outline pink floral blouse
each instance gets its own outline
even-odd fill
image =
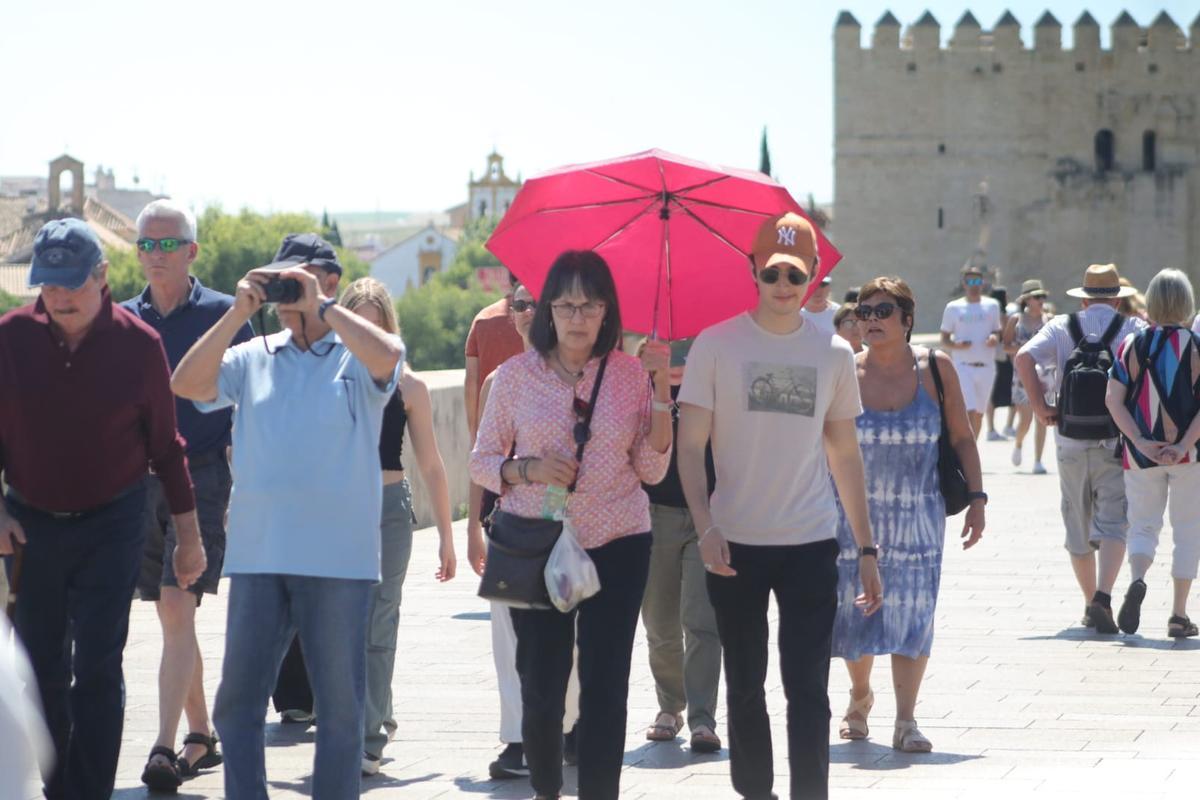
[[[596,548],[620,537],[650,531],[649,500],[640,483],[657,484],[666,475],[671,452],[658,453],[648,443],[652,396],[649,378],[638,359],[621,352],[611,353],[591,422],[591,435],[578,473],[576,491],[569,501],[568,515],[584,548]],[[511,515],[541,517],[546,489],[544,484],[502,485],[500,469],[516,442],[515,457],[539,457],[552,453],[573,457],[576,449],[572,432],[576,423],[574,398],[589,401],[600,362],[598,358],[587,362],[582,380],[573,388],[562,381],[538,352],[532,350],[508,360],[496,371],[470,460],[471,477],[478,484],[500,495],[499,507]]]

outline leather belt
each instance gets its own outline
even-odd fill
[[[14,487],[8,487],[8,494],[10,499],[38,514],[49,517],[57,521],[77,521],[91,516],[106,509],[143,487],[141,479],[132,485],[101,505],[81,511],[53,511],[39,508],[28,503]]]
[[[982,362],[961,362],[966,366],[978,368],[981,368],[989,366],[989,364]]]

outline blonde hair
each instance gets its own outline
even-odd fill
[[[360,306],[366,304],[374,306],[381,316],[383,329],[389,333],[394,334],[399,333],[399,325],[395,311],[394,304],[385,285],[376,279],[369,277],[365,277],[356,280],[346,287],[339,300],[339,304],[351,311]]]
[[[1167,268],[1160,271],[1150,282],[1145,294],[1148,319],[1159,325],[1175,325],[1186,326],[1194,314],[1194,294],[1192,286],[1186,274],[1179,270]]]

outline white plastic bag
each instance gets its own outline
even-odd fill
[[[544,572],[546,587],[552,604],[561,612],[567,613],[581,602],[597,593],[601,587],[595,566],[585,549],[579,544],[569,518],[563,522],[563,529],[548,559]]]

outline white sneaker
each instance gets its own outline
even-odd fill
[[[1032,474],[1037,475],[1043,475],[1048,474],[1046,469],[1041,462],[1035,462],[1032,470]]]
[[[1006,437],[997,431],[993,430],[988,432],[987,437],[987,441],[1006,441]]]
[[[379,773],[381,764],[381,760],[365,752],[362,759],[361,771],[363,776],[373,776]]]
[[[1020,466],[1022,462],[1022,448],[1014,446],[1011,456],[1011,463],[1015,466]]]
[[[1008,426],[1003,429],[1002,433],[1007,437],[1015,437],[1016,431],[1012,426]]]

